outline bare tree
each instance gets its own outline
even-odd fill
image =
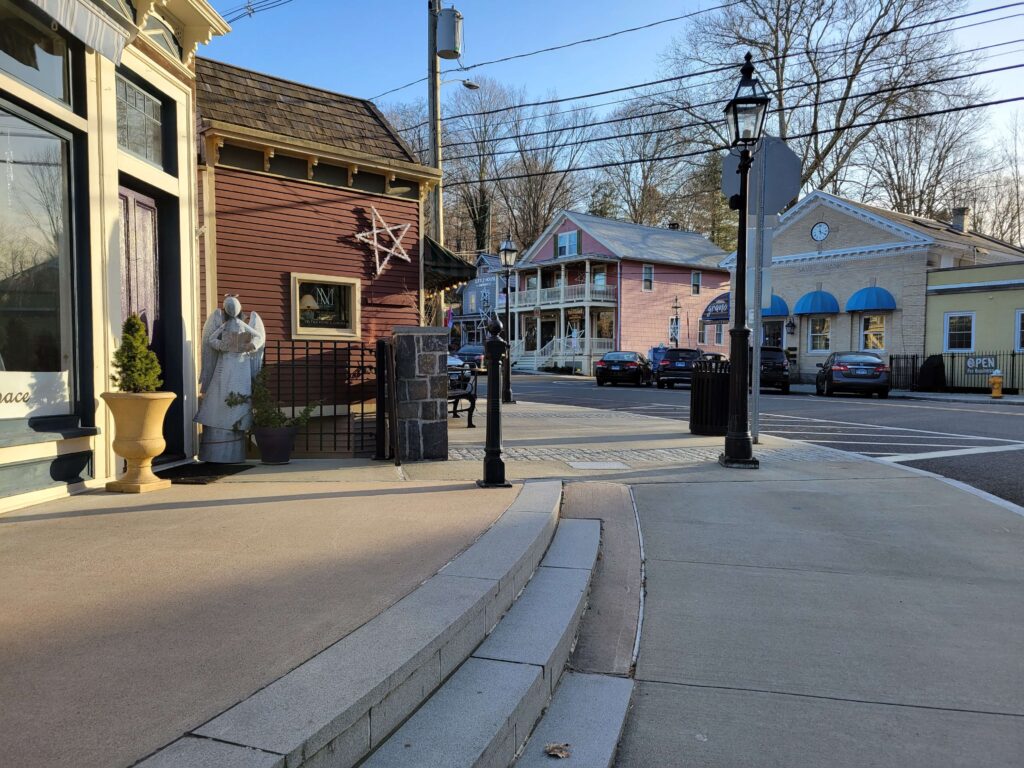
[[[513,100],[513,92],[488,77],[477,80],[479,90],[459,90],[448,103],[448,111],[454,116],[444,123],[445,145],[448,149],[449,159],[444,163],[445,183],[452,183],[450,196],[457,200],[463,214],[472,231],[474,248],[479,251],[490,251],[495,237],[500,237],[502,233],[496,233],[493,228],[496,203],[496,192],[492,179],[496,170],[496,153],[502,140],[508,135],[509,122],[506,112]]]
[[[788,141],[803,161],[803,184],[840,193],[852,159],[878,128],[863,125],[919,105],[916,84],[964,70],[965,64],[953,57],[950,36],[940,25],[910,27],[942,19],[962,4],[955,0],[745,0],[706,16],[673,46],[666,59],[676,74],[693,74],[739,62],[750,51],[758,62],[758,73],[773,102],[767,130]],[[699,125],[693,128],[696,140],[712,146],[725,143],[721,107],[731,94],[734,72],[717,72],[681,81],[680,89],[669,101]]]
[[[716,152],[705,156],[685,171],[684,181],[672,205],[671,218],[677,222],[681,228],[700,233],[724,250],[731,251],[735,249],[737,237],[737,212],[730,210],[727,200],[721,192],[722,159]]]
[[[1010,120],[1006,134],[992,151],[998,158],[996,170],[985,176],[975,179],[963,197],[973,209],[974,228],[979,231],[1017,245],[1024,245],[1024,121],[1020,112],[1016,112]]]
[[[685,178],[683,163],[678,159],[664,159],[684,152],[688,139],[673,125],[679,120],[653,109],[649,101],[641,100],[614,111],[611,117],[617,121],[604,126],[607,139],[598,143],[593,153],[593,159],[608,166],[601,171],[616,191],[618,206],[631,222],[652,226],[664,224],[666,216]]]
[[[587,145],[580,142],[591,135],[593,118],[589,110],[560,113],[554,105],[527,106],[520,91],[509,111],[509,135],[504,145],[510,148],[510,153],[498,155],[498,193],[504,204],[513,236],[524,247],[533,243],[551,222],[558,210],[573,207],[588,198],[588,190],[576,180],[573,170],[583,164]]]
[[[980,136],[987,125],[986,115],[977,111],[961,111],[881,125],[864,144],[856,160],[863,186],[862,199],[878,203],[895,211],[935,219],[949,218],[952,208],[966,204],[975,180],[989,176],[990,170]],[[922,93],[918,112],[959,106],[980,98],[984,95],[972,86],[960,86],[950,92]]]

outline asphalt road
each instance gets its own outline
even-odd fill
[[[866,455],[944,475],[1024,506],[1024,408],[1018,406],[929,402],[892,399],[883,401],[845,394],[830,398],[799,394],[781,395],[764,391],[761,396],[761,431],[772,436],[794,439]],[[592,379],[523,375],[513,377],[514,394],[526,400],[608,409],[689,421],[689,391],[687,387],[668,390],[628,386],[597,388]]]

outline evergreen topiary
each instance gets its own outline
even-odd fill
[[[302,427],[308,423],[319,403],[309,404],[290,418],[283,412],[271,392],[268,385],[269,373],[268,368],[262,368],[253,381],[252,395],[244,395],[231,391],[224,402],[230,407],[247,404],[251,405],[254,428]]]
[[[149,347],[149,341],[145,325],[137,314],[132,314],[123,322],[121,342],[114,355],[113,366],[115,372],[111,377],[113,383],[121,392],[134,393],[146,393],[156,391],[162,384],[160,363],[156,355]]]

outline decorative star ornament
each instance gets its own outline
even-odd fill
[[[357,233],[355,238],[373,247],[376,271],[374,276],[379,276],[388,265],[392,256],[411,263],[411,259],[403,247],[401,241],[412,224],[407,223],[400,225],[388,226],[375,208],[371,206],[372,216],[372,229],[365,232]],[[390,245],[386,244],[385,239],[390,240]],[[382,238],[386,233],[386,239]]]

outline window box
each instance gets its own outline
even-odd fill
[[[347,340],[358,340],[360,336],[361,283],[359,279],[324,275],[291,273],[292,339]]]

